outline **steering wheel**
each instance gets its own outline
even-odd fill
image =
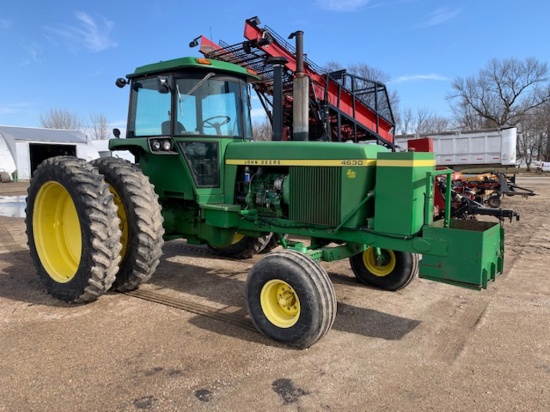
[[[230,122],[231,118],[229,116],[223,115],[219,115],[217,116],[213,116],[204,120],[203,119],[202,126],[204,128],[214,128],[216,131],[217,135],[221,135],[222,134],[221,130],[221,126],[226,124]],[[215,122],[216,119],[223,119],[219,122]]]

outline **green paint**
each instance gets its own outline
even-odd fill
[[[379,153],[377,159],[375,199],[375,209],[374,230],[378,232],[401,236],[410,236],[418,233],[426,222],[424,220],[425,200],[427,180],[427,172],[434,170],[435,158],[433,153],[400,152],[402,153]],[[402,166],[409,164],[412,166]],[[429,163],[433,165],[424,165]]]
[[[443,227],[443,222],[439,221],[424,229],[424,238],[433,243],[446,243],[447,252],[445,256],[440,256],[425,254],[420,264],[420,277],[451,284],[475,289],[486,288],[489,282],[494,281],[498,274],[502,272],[504,255],[503,244],[504,229],[497,223],[491,222],[482,222],[467,220],[450,220],[450,228]]]
[[[433,222],[433,180],[435,176],[435,159],[432,153],[394,152],[377,145],[316,142],[256,142],[228,137],[199,135],[196,131],[187,135],[161,136],[170,140],[174,148],[172,153],[152,153],[146,137],[111,140],[110,150],[129,150],[135,155],[140,167],[154,185],[162,206],[167,239],[184,238],[191,244],[206,243],[219,248],[230,244],[236,233],[254,236],[272,232],[279,236],[284,246],[307,254],[317,261],[331,261],[345,259],[371,247],[424,254],[419,270],[422,277],[469,288],[483,288],[503,270],[504,232],[498,223],[467,221]],[[256,79],[239,66],[213,61],[211,65],[202,65],[193,58],[182,58],[140,67],[127,77],[134,81],[150,75],[167,75],[201,77],[206,72],[229,74],[250,82]],[[216,147],[217,154],[213,156],[187,150],[191,144],[207,147]],[[306,242],[286,241],[283,235],[302,236],[311,239],[311,246]],[[178,113],[178,96],[173,94],[171,112]],[[240,106],[248,107],[247,101]]]
[[[225,72],[247,77],[249,80],[253,81],[258,79],[258,77],[251,74],[244,68],[238,65],[220,61],[210,60],[210,65],[198,63],[197,58],[191,57],[184,57],[142,66],[135,69],[134,73],[128,74],[127,78],[131,79],[145,75],[160,74],[181,70],[188,70],[221,72]]]

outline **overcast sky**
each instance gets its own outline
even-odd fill
[[[516,57],[521,59],[532,56],[543,62],[550,62],[550,2],[535,0],[514,1],[506,0],[326,0],[229,1],[137,0],[131,2],[96,0],[23,0],[19,1],[3,1],[0,7],[0,71],[2,78],[0,97],[0,125],[40,127],[40,117],[55,107],[77,113],[86,122],[91,112],[105,114],[114,127],[124,127],[129,89],[118,89],[114,84],[115,79],[133,71],[137,66],[178,57],[198,55],[198,50],[188,48],[189,41],[200,34],[232,44],[243,40],[242,33],[245,19],[255,16],[285,38],[294,30],[305,31],[305,50],[311,60],[321,66],[334,60],[345,66],[356,63],[365,63],[387,73],[391,79],[387,87],[400,93],[402,107],[429,109],[444,116],[450,114],[446,97],[454,77],[475,74],[492,58]]]

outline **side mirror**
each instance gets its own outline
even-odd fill
[[[165,94],[170,92],[170,86],[168,80],[168,78],[164,77],[160,77],[158,78],[159,82],[159,91],[160,93]]]
[[[113,130],[113,134],[117,139],[120,138],[121,133],[119,129],[118,128],[114,128]]]
[[[128,83],[126,79],[122,78],[118,78],[115,83],[117,87],[121,88],[125,87]]]
[[[192,48],[198,46],[199,44],[198,40],[203,36],[199,36],[195,38],[189,43],[189,47]]]

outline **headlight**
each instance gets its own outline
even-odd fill
[[[151,138],[149,141],[149,146],[152,153],[159,154],[177,154],[177,152],[173,150],[173,145],[171,139],[161,138]]]

